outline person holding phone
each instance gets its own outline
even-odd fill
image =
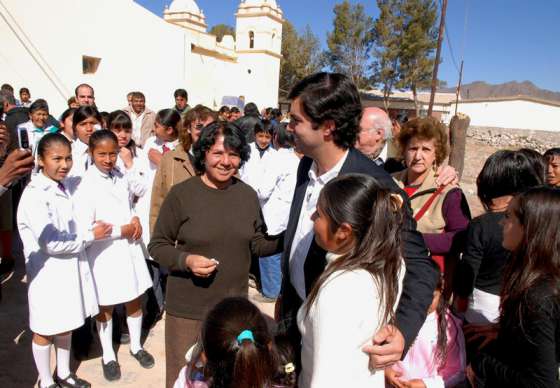
[[[18,139],[20,148],[27,148],[31,149],[33,154],[36,155],[36,148],[39,141],[45,133],[53,133],[59,130],[56,126],[48,125],[49,113],[49,107],[47,102],[43,99],[38,99],[32,103],[29,109],[29,121],[18,126]]]

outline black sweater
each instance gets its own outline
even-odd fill
[[[149,246],[150,255],[162,265],[169,268],[170,272],[167,283],[166,311],[172,315],[195,320],[202,320],[208,310],[225,297],[247,295],[249,270],[252,253],[256,256],[268,256],[281,251],[283,243],[281,238],[269,238],[266,234],[266,227],[263,220],[257,196],[253,189],[244,183],[234,178],[234,183],[224,190],[216,190],[205,185],[199,177],[194,177],[173,187],[163,202]],[[208,258],[214,258],[220,262],[212,277],[207,278],[195,277],[185,266],[185,259],[188,253],[202,255]]]
[[[497,340],[493,343],[492,350],[481,354],[475,358],[472,364],[473,370],[482,383],[476,387],[559,387],[558,374],[558,369],[560,362],[560,306],[559,297],[554,294],[554,289],[550,281],[539,281],[528,292],[526,303],[532,309],[524,316],[522,326],[514,311],[506,311],[504,316],[500,323],[500,329]]]
[[[499,295],[501,290],[502,275],[503,269],[509,259],[509,253],[502,246],[502,240],[503,228],[501,224],[504,217],[505,213],[501,212],[489,212],[478,217],[472,220],[468,228],[466,246],[462,258],[455,272],[454,285],[454,290],[457,295],[465,298],[471,295],[474,288],[495,295]]]

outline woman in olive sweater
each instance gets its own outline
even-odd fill
[[[208,310],[225,297],[247,295],[249,270],[252,255],[263,257],[282,251],[282,238],[268,238],[256,193],[248,186],[235,177],[238,169],[248,158],[250,152],[243,135],[236,126],[226,123],[215,123],[203,129],[200,139],[194,146],[194,167],[203,174],[173,186],[162,205],[149,246],[150,255],[170,271],[167,288],[165,337],[166,353],[166,386],[171,388],[183,364],[185,351],[196,341],[202,321]]]

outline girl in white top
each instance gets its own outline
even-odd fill
[[[113,225],[112,239],[96,242],[87,248],[87,255],[93,270],[99,304],[100,313],[96,318],[103,354],[102,366],[105,378],[110,381],[120,379],[120,369],[112,345],[112,311],[114,305],[125,303],[127,314],[127,323],[130,335],[130,353],[146,368],[151,368],[154,364],[153,357],[143,349],[140,343],[142,316],[140,297],[151,285],[151,279],[146,264],[141,240],[142,230],[140,221],[133,211],[133,196],[142,196],[146,189],[142,179],[136,179],[130,174],[125,174],[116,167],[118,152],[118,140],[114,133],[108,130],[101,130],[93,133],[90,138],[90,148],[93,164],[84,175],[76,194],[80,226],[87,229],[101,220],[105,221]]]
[[[72,176],[82,177],[91,165],[91,159],[88,150],[89,139],[94,132],[99,128],[102,121],[101,116],[95,107],[89,106],[82,106],[77,108],[72,117],[72,126],[75,137],[75,141],[72,142],[72,148],[73,168],[70,174]]]
[[[81,233],[76,225],[75,214],[75,205],[72,196],[75,186],[71,179],[65,179],[72,167],[71,147],[69,141],[62,134],[46,134],[38,143],[38,162],[40,170],[33,178],[26,188],[22,196],[18,211],[18,227],[24,246],[27,276],[29,285],[28,294],[30,327],[33,334],[32,346],[34,359],[39,373],[40,387],[48,387],[61,385],[67,387],[90,387],[89,383],[76,377],[69,369],[70,355],[71,331],[83,325],[85,318],[97,314],[98,308],[94,282],[85,253],[86,244],[107,237],[111,235],[111,226],[101,221],[87,232]],[[57,370],[56,383],[53,379],[50,368],[50,348],[53,341],[56,347],[57,361]]]
[[[299,388],[338,387],[368,388],[385,386],[383,370],[371,371],[368,366],[368,355],[362,351],[363,345],[371,342],[372,333],[384,325],[392,321],[404,274],[404,264],[401,253],[400,232],[402,199],[379,186],[375,179],[362,174],[349,174],[333,179],[322,190],[318,201],[317,210],[313,216],[315,238],[318,245],[329,252],[327,256],[328,266],[318,279],[298,313],[298,324],[302,337],[302,371],[299,377]]]

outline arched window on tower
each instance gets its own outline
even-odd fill
[[[249,45],[250,49],[253,49],[254,47],[254,33],[255,32],[251,31],[249,33]]]

